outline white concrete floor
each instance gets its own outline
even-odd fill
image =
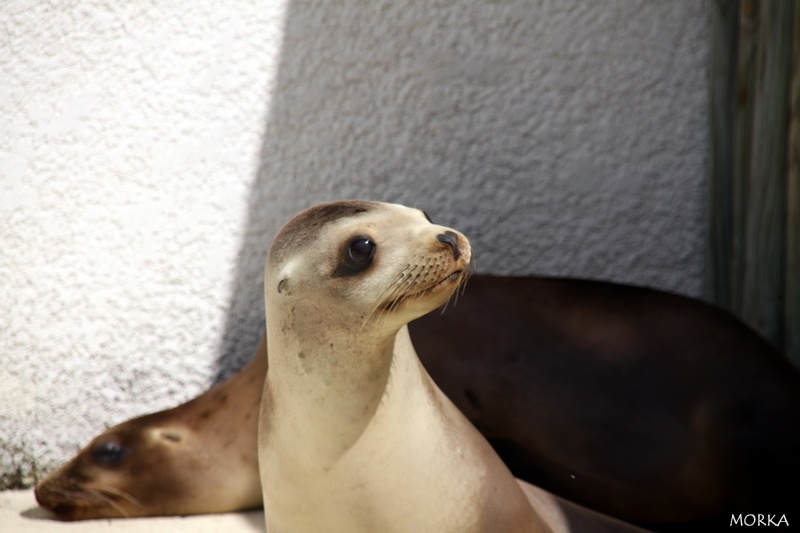
[[[72,522],[62,522],[57,520],[49,513],[37,505],[32,490],[0,492],[0,532],[38,532],[43,533],[60,532],[136,532],[140,533],[159,532],[226,533],[265,533],[264,513],[260,511],[184,517],[161,517],[111,520],[107,519]]]

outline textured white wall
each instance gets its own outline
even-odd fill
[[[303,2],[192,2],[74,2],[74,6],[12,0],[0,6],[0,263],[0,470],[6,483],[53,468],[107,425],[186,400],[245,361],[256,344],[263,316],[261,273],[267,246],[280,225],[296,211],[316,201],[355,196],[414,204],[471,236],[481,272],[540,273],[611,279],[700,294],[703,263],[706,112],[707,13],[703,1],[517,2]]]

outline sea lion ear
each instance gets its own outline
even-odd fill
[[[182,442],[183,438],[180,432],[175,431],[171,430],[164,430],[159,433],[159,437],[163,440],[176,443]]]
[[[278,277],[277,292],[281,294],[289,294],[290,282],[291,275],[293,271],[293,264],[290,262],[285,265],[280,271]]]
[[[288,278],[282,278],[278,283],[277,289],[278,293],[282,293],[288,289]]]

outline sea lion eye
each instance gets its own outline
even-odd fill
[[[376,248],[376,246],[373,241],[366,237],[358,237],[350,242],[347,250],[349,259],[358,264],[364,263],[372,259]]]
[[[130,452],[131,450],[128,448],[115,441],[108,441],[97,445],[90,452],[92,459],[98,464],[105,466],[115,466],[121,462]]]
[[[366,270],[371,265],[377,246],[371,238],[364,236],[359,236],[350,240],[345,248],[343,255],[338,266],[334,272],[332,277],[344,277],[356,275]]]

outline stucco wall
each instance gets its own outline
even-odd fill
[[[74,2],[74,6],[14,0],[0,4],[0,262],[0,469],[4,483],[32,478],[60,463],[107,425],[187,400],[247,360],[263,327],[261,272],[267,247],[278,227],[296,211],[316,201],[352,196],[423,206],[438,221],[464,230],[474,244],[478,269],[484,272],[581,276],[630,282],[699,295],[703,265],[706,111],[707,13],[703,1],[520,2],[328,2],[230,2],[224,9],[219,2],[117,2]]]

